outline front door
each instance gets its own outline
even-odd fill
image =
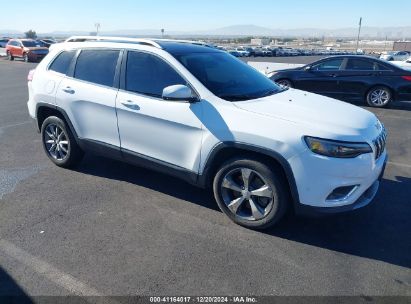
[[[165,87],[177,84],[189,85],[185,79],[163,59],[153,54],[135,51],[128,51],[126,62],[123,66],[125,70],[123,74],[121,86],[116,102],[119,132],[123,154],[126,158],[146,157],[156,162],[173,167],[177,169],[190,171],[194,173],[198,172],[200,150],[202,137],[201,108],[201,102],[193,103],[173,101],[166,101],[162,99],[162,92]]]

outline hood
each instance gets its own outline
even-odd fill
[[[362,138],[371,136],[376,137],[379,131],[377,128],[378,120],[374,114],[361,108],[347,103],[323,96],[294,89],[289,89],[286,91],[260,99],[234,103],[236,106],[244,110],[262,115],[269,116],[273,118],[285,120],[302,125],[306,125],[309,130],[317,130],[316,134],[306,134],[314,136],[333,136],[334,139],[349,140],[355,141],[359,139],[358,136]]]

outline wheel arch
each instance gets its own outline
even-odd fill
[[[235,142],[222,142],[213,148],[213,149],[208,156],[204,168],[203,173],[199,177],[199,185],[205,188],[212,184],[212,180],[219,167],[227,160],[236,156],[240,156],[256,158],[266,163],[279,169],[284,178],[287,183],[293,203],[296,204],[299,202],[299,197],[294,175],[290,165],[286,159],[282,155],[277,152],[257,146]]]
[[[66,112],[62,109],[54,105],[46,103],[38,103],[36,107],[36,122],[37,130],[40,132],[43,123],[46,118],[51,116],[55,116],[60,118],[66,122],[68,126],[76,141],[78,142],[78,138],[77,133],[68,116]]]

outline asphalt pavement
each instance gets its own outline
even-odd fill
[[[257,232],[237,226],[219,211],[209,192],[196,188],[174,178],[119,162],[88,154],[76,170],[68,170],[56,167],[47,158],[41,147],[41,141],[28,114],[26,104],[28,97],[26,79],[28,72],[36,64],[0,59],[0,295],[242,295],[358,295],[363,296],[396,295],[411,295],[411,103],[401,103],[389,109],[372,110],[382,121],[388,130],[388,147],[390,158],[375,204],[353,213],[318,219],[289,216],[277,226],[266,232]]]

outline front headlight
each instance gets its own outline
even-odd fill
[[[354,158],[362,154],[368,153],[372,153],[372,149],[369,144],[365,143],[358,143],[348,142],[329,140],[318,138],[306,136],[305,135],[304,139],[309,149],[314,153],[330,157],[341,158]]]

